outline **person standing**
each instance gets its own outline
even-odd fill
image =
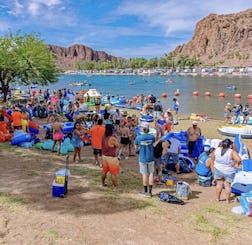
[[[22,115],[19,108],[17,107],[15,107],[13,112],[12,113],[12,124],[15,132],[15,130],[21,130],[22,128]]]
[[[196,141],[201,137],[201,130],[198,126],[198,122],[197,121],[193,121],[192,124],[192,126],[187,129],[186,136],[188,147],[188,156],[191,157],[193,151],[195,146]]]
[[[154,118],[157,117],[158,119],[163,111],[163,108],[161,104],[159,98],[155,104],[154,103],[153,110],[153,114]]]
[[[177,99],[178,98],[173,98],[173,109],[175,113],[175,118],[177,122],[178,120],[178,113],[180,105]]]
[[[231,117],[231,110],[232,112],[231,107],[231,103],[228,102],[225,107],[224,112],[225,121],[224,122],[226,126],[230,121]]]
[[[240,167],[241,163],[241,158],[237,152],[233,149],[232,148],[233,143],[230,139],[226,138],[228,139],[223,140],[219,147],[217,147],[214,153],[214,182],[217,181],[216,192],[216,200],[220,202],[220,199],[221,193],[223,189],[223,185],[225,186],[226,202],[230,204],[231,192],[231,184],[233,181],[236,171],[236,169]]]
[[[105,128],[101,125],[103,124],[103,120],[102,119],[98,119],[97,124],[98,125],[94,125],[90,130],[91,138],[91,144],[93,148],[93,152],[95,160],[95,164],[100,166],[101,168],[102,166],[101,160],[100,162],[98,156],[102,156],[102,138],[104,134],[105,130]]]
[[[71,142],[74,147],[74,151],[73,162],[76,163],[81,162],[81,147],[83,146],[82,137],[84,133],[83,129],[81,127],[81,123],[79,122],[75,122],[72,134],[72,137]],[[76,158],[78,155],[79,160],[77,162]]]
[[[113,134],[113,129],[110,125],[106,125],[105,132],[103,136],[102,137],[102,169],[102,175],[101,179],[102,183],[102,186],[108,186],[105,182],[107,173],[110,172],[111,176],[111,180],[113,185],[114,190],[117,190],[118,188],[117,175],[120,171],[120,167],[119,162],[116,151],[119,146],[117,139]]]
[[[29,113],[27,112],[25,107],[23,107],[21,113],[22,117],[21,121],[22,125],[22,130],[27,133],[28,133],[29,116]]]
[[[52,152],[54,149],[54,145],[55,147],[56,143],[58,143],[58,147],[57,152],[59,156],[60,154],[60,150],[62,141],[64,137],[63,131],[63,129],[64,131],[63,126],[59,120],[58,116],[56,116],[55,115],[54,120],[51,127],[53,132],[53,139]]]
[[[153,135],[149,134],[149,124],[146,122],[142,122],[140,127],[143,133],[143,134],[138,135],[135,140],[135,148],[137,153],[139,150],[139,162],[140,172],[142,175],[143,184],[144,188],[144,192],[139,193],[144,196],[147,197],[152,197],[152,189],[154,177],[154,156],[153,143],[155,142],[155,138]],[[149,189],[148,191],[148,187],[149,185]]]
[[[246,104],[245,105],[243,111],[243,120],[242,124],[247,124],[249,119],[250,112],[250,108],[248,103]]]

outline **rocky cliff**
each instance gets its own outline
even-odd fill
[[[116,57],[109,55],[103,51],[95,51],[92,49],[83,45],[76,44],[66,48],[53,45],[48,45],[49,50],[53,52],[56,56],[57,60],[57,66],[62,69],[74,69],[76,63],[88,61],[113,61],[117,59]]]
[[[235,14],[221,15],[211,14],[198,22],[196,26],[193,38],[186,44],[176,47],[175,51],[176,55],[188,55],[191,57],[195,56],[197,57],[206,64],[214,64],[226,66],[248,66],[252,65],[252,9],[251,9]]]

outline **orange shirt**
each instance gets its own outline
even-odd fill
[[[92,138],[91,143],[93,148],[98,149],[102,149],[102,138],[105,132],[105,128],[104,127],[100,125],[95,125],[97,126],[93,126],[90,130],[90,133]]]
[[[13,126],[22,126],[21,119],[22,119],[22,115],[21,112],[17,111],[13,111],[12,114]]]

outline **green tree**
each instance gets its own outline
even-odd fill
[[[9,88],[12,83],[16,83],[27,86],[33,84],[43,85],[47,85],[50,83],[56,82],[58,79],[57,75],[59,71],[56,67],[56,60],[52,53],[48,50],[47,46],[38,34],[21,35],[18,31],[15,35],[11,33],[3,37],[0,37],[0,81],[2,89],[4,96],[4,101],[6,101],[7,95]]]

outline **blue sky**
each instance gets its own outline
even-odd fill
[[[153,57],[162,57],[166,53],[170,52],[178,45],[188,42],[192,38],[195,26],[198,21],[211,13],[221,14],[236,13],[252,8],[252,0],[137,0],[0,0],[0,35],[6,35],[10,30],[13,32],[20,30],[24,33],[36,32],[41,34],[41,38],[48,44],[52,44],[66,47],[76,44],[83,44],[95,50],[101,50],[115,56],[127,58],[140,57],[150,58]]]

